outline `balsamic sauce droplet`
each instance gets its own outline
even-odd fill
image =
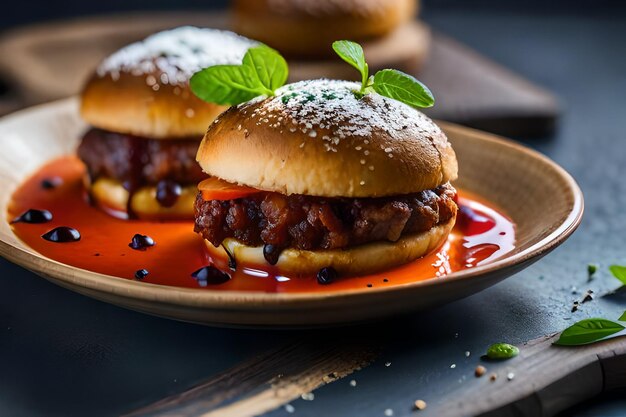
[[[143,280],[149,273],[149,271],[145,269],[139,269],[141,270],[137,270],[134,275],[135,279],[139,280]]]
[[[60,226],[49,231],[41,236],[44,239],[51,242],[60,243],[75,242],[80,240],[81,236],[78,230],[68,227],[64,226]]]
[[[144,251],[149,247],[155,246],[154,240],[150,236],[138,234],[135,234],[132,239],[128,246],[135,250],[139,250]]]
[[[198,284],[202,287],[209,285],[217,285],[222,284],[230,280],[231,276],[212,265],[211,265],[200,268],[190,275],[197,280]]]
[[[236,260],[234,256],[227,248],[223,243],[221,246],[223,246],[222,247],[226,253],[229,259],[228,260],[228,266],[231,270],[235,271],[237,266]]]
[[[169,180],[162,180],[157,183],[156,190],[156,199],[162,207],[166,207],[166,208],[174,206],[178,200],[182,192],[182,187],[177,183],[173,181]]]
[[[331,267],[326,267],[321,269],[320,269],[317,274],[317,280],[318,284],[322,285],[326,285],[331,283],[335,281],[337,277],[337,273],[335,269]]]
[[[62,178],[58,177],[51,177],[47,178],[44,178],[41,182],[41,186],[43,189],[50,190],[56,188],[61,185],[63,184],[63,182]]]
[[[36,224],[45,223],[51,221],[53,217],[51,213],[47,210],[29,209],[10,222],[15,223],[21,222],[25,223]]]
[[[282,251],[278,246],[269,244],[265,244],[263,248],[263,254],[266,261],[271,265],[276,265],[277,262]]]

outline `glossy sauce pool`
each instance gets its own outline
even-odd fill
[[[12,223],[13,232],[30,247],[47,257],[66,264],[96,272],[133,280],[137,271],[144,269],[149,272],[140,281],[154,284],[212,290],[230,290],[276,292],[329,292],[348,289],[391,286],[434,278],[443,280],[447,274],[489,262],[508,252],[514,247],[515,229],[511,221],[503,214],[463,192],[459,192],[460,209],[456,226],[446,242],[439,250],[411,263],[380,273],[355,277],[339,277],[329,285],[319,285],[315,277],[290,277],[281,275],[270,267],[245,268],[239,264],[235,272],[229,271],[232,279],[218,285],[212,285],[192,277],[193,272],[214,262],[220,268],[228,271],[226,260],[210,258],[200,237],[194,233],[192,221],[160,223],[134,220],[128,221],[111,217],[88,203],[83,183],[84,167],[75,156],[58,158],[44,166],[16,190],[9,205],[8,218],[13,219],[30,209],[47,210],[54,216],[51,221],[44,223]],[[59,243],[46,240],[40,237],[58,226],[72,227],[80,232],[80,240],[76,242]],[[144,251],[131,249],[129,244],[135,234],[148,235],[156,242]]]

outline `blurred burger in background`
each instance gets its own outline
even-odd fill
[[[232,32],[192,27],[182,27],[161,32],[127,46],[108,57],[100,64],[82,91],[80,109],[81,115],[91,126],[84,136],[78,150],[78,155],[86,166],[88,187],[93,202],[111,214],[123,218],[137,218],[155,220],[193,219],[193,204],[197,190],[196,185],[204,177],[195,160],[197,149],[208,125],[228,107],[202,101],[192,94],[188,86],[189,78],[202,68],[223,64],[239,64],[248,48],[257,43]]]
[[[345,67],[333,61],[331,45],[335,39],[348,39],[359,42],[365,51],[372,69],[395,68],[410,72],[418,71],[426,56],[430,40],[429,30],[415,19],[419,7],[417,0],[233,0],[233,29],[237,32],[271,46],[283,54],[290,63],[291,79],[296,80],[325,76],[331,78],[348,78],[350,74]]]

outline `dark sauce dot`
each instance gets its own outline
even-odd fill
[[[80,240],[81,236],[78,230],[68,227],[64,226],[60,226],[49,231],[41,236],[45,240],[57,243],[75,242]]]
[[[25,223],[36,224],[45,223],[51,221],[53,217],[51,213],[47,210],[29,209],[14,219],[11,223],[16,223],[21,222]]]
[[[385,278],[384,280],[383,278],[383,282],[389,282],[388,279]]]
[[[226,247],[223,243],[221,246],[222,246],[228,257],[228,266],[231,270],[235,271],[237,266],[235,257],[234,256]]]
[[[137,270],[134,275],[135,279],[139,280],[143,280],[149,273],[148,270],[144,269],[139,269],[141,270]]]
[[[370,282],[368,285],[367,283],[367,287],[370,288],[373,286]]]
[[[274,245],[269,244],[265,244],[263,248],[263,254],[266,261],[271,265],[276,265],[277,262],[282,251],[283,250]]]
[[[95,253],[94,256],[99,257],[100,255],[100,253]]]
[[[335,269],[331,267],[326,267],[321,269],[320,269],[317,274],[317,280],[318,284],[322,285],[326,285],[331,283],[335,281],[337,277],[337,273]]]
[[[155,246],[154,240],[150,236],[138,234],[135,234],[128,246],[135,250],[140,250],[145,251],[149,247]]]
[[[506,232],[502,231],[503,232],[499,232],[499,235],[503,236],[506,235]]]
[[[197,280],[198,284],[202,287],[206,287],[208,285],[217,285],[222,284],[230,280],[231,276],[228,274],[211,265],[200,268],[191,274],[192,277]]]
[[[41,187],[44,189],[49,190],[54,189],[63,184],[63,180],[59,177],[51,177],[47,178],[44,178],[41,182]]]
[[[175,205],[179,198],[182,192],[182,187],[177,183],[173,181],[169,180],[163,180],[159,181],[156,187],[156,199],[162,207],[171,207]]]

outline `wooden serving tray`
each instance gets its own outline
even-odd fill
[[[549,93],[454,41],[438,33],[431,34],[426,26],[416,22],[401,28],[389,37],[364,45],[371,68],[392,66],[410,61],[415,65],[414,73],[436,93],[437,105],[426,112],[431,116],[506,135],[523,136],[545,135],[553,130],[559,111],[556,99]],[[111,15],[35,25],[6,32],[0,39],[0,56],[11,58],[0,60],[0,75],[12,89],[0,97],[0,114],[25,106],[76,94],[99,61],[121,47],[157,31],[182,25],[191,25],[220,28],[230,28],[229,14],[222,13],[180,12],[143,12],[118,15]],[[291,71],[293,79],[325,76],[339,78],[356,77],[351,68],[338,60],[332,61],[291,62]]]

